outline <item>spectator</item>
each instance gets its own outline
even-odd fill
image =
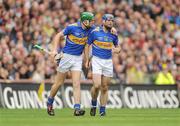
[[[161,68],[162,67],[161,69],[163,70],[161,71],[157,74],[157,77],[155,81],[155,84],[159,85],[164,84],[175,84],[175,81],[171,73],[169,72],[168,71],[167,64],[162,64]]]

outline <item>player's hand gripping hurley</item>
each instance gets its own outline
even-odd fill
[[[34,44],[34,48],[36,48],[43,52],[48,53],[46,54],[52,55],[52,52],[51,52],[44,48],[36,44],[35,46]],[[53,56],[56,62],[59,63],[62,57],[63,57],[63,53],[59,53],[57,54],[53,54]]]

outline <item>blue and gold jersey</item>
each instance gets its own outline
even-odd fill
[[[96,56],[103,59],[108,59],[112,58],[112,50],[113,46],[117,46],[118,44],[118,38],[117,36],[112,34],[109,32],[104,32],[102,28],[103,27],[98,27],[94,29],[90,34],[88,38],[88,43],[89,45],[92,44],[92,55],[95,56]]]
[[[81,23],[79,22],[72,24],[68,26],[64,29],[63,34],[67,36],[66,39],[66,43],[63,49],[63,52],[68,54],[75,55],[81,55],[84,49],[84,47],[87,42],[88,36],[90,32],[95,28],[93,27],[89,29],[84,29],[81,27]]]

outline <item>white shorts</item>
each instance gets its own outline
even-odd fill
[[[62,59],[61,59],[59,64],[56,70],[59,72],[65,73],[66,72],[71,70],[72,71],[82,71],[82,56],[77,56],[64,53]]]
[[[93,74],[98,74],[103,75],[109,77],[113,77],[113,66],[112,59],[103,59],[93,56],[92,59],[92,70]]]

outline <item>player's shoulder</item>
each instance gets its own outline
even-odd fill
[[[72,23],[74,24],[69,24],[68,27],[77,27],[78,25],[78,23]]]
[[[74,24],[70,24],[69,26],[78,26],[78,23],[72,23]]]
[[[118,35],[116,34],[114,34],[110,32],[107,34],[106,35],[114,40],[118,39]]]
[[[110,35],[114,37],[118,37],[118,35],[113,33],[109,33],[112,34]]]
[[[111,33],[111,34],[114,39],[118,39],[118,35],[114,34]]]
[[[100,31],[100,27],[98,26],[94,28],[93,27],[92,32],[99,32]]]

